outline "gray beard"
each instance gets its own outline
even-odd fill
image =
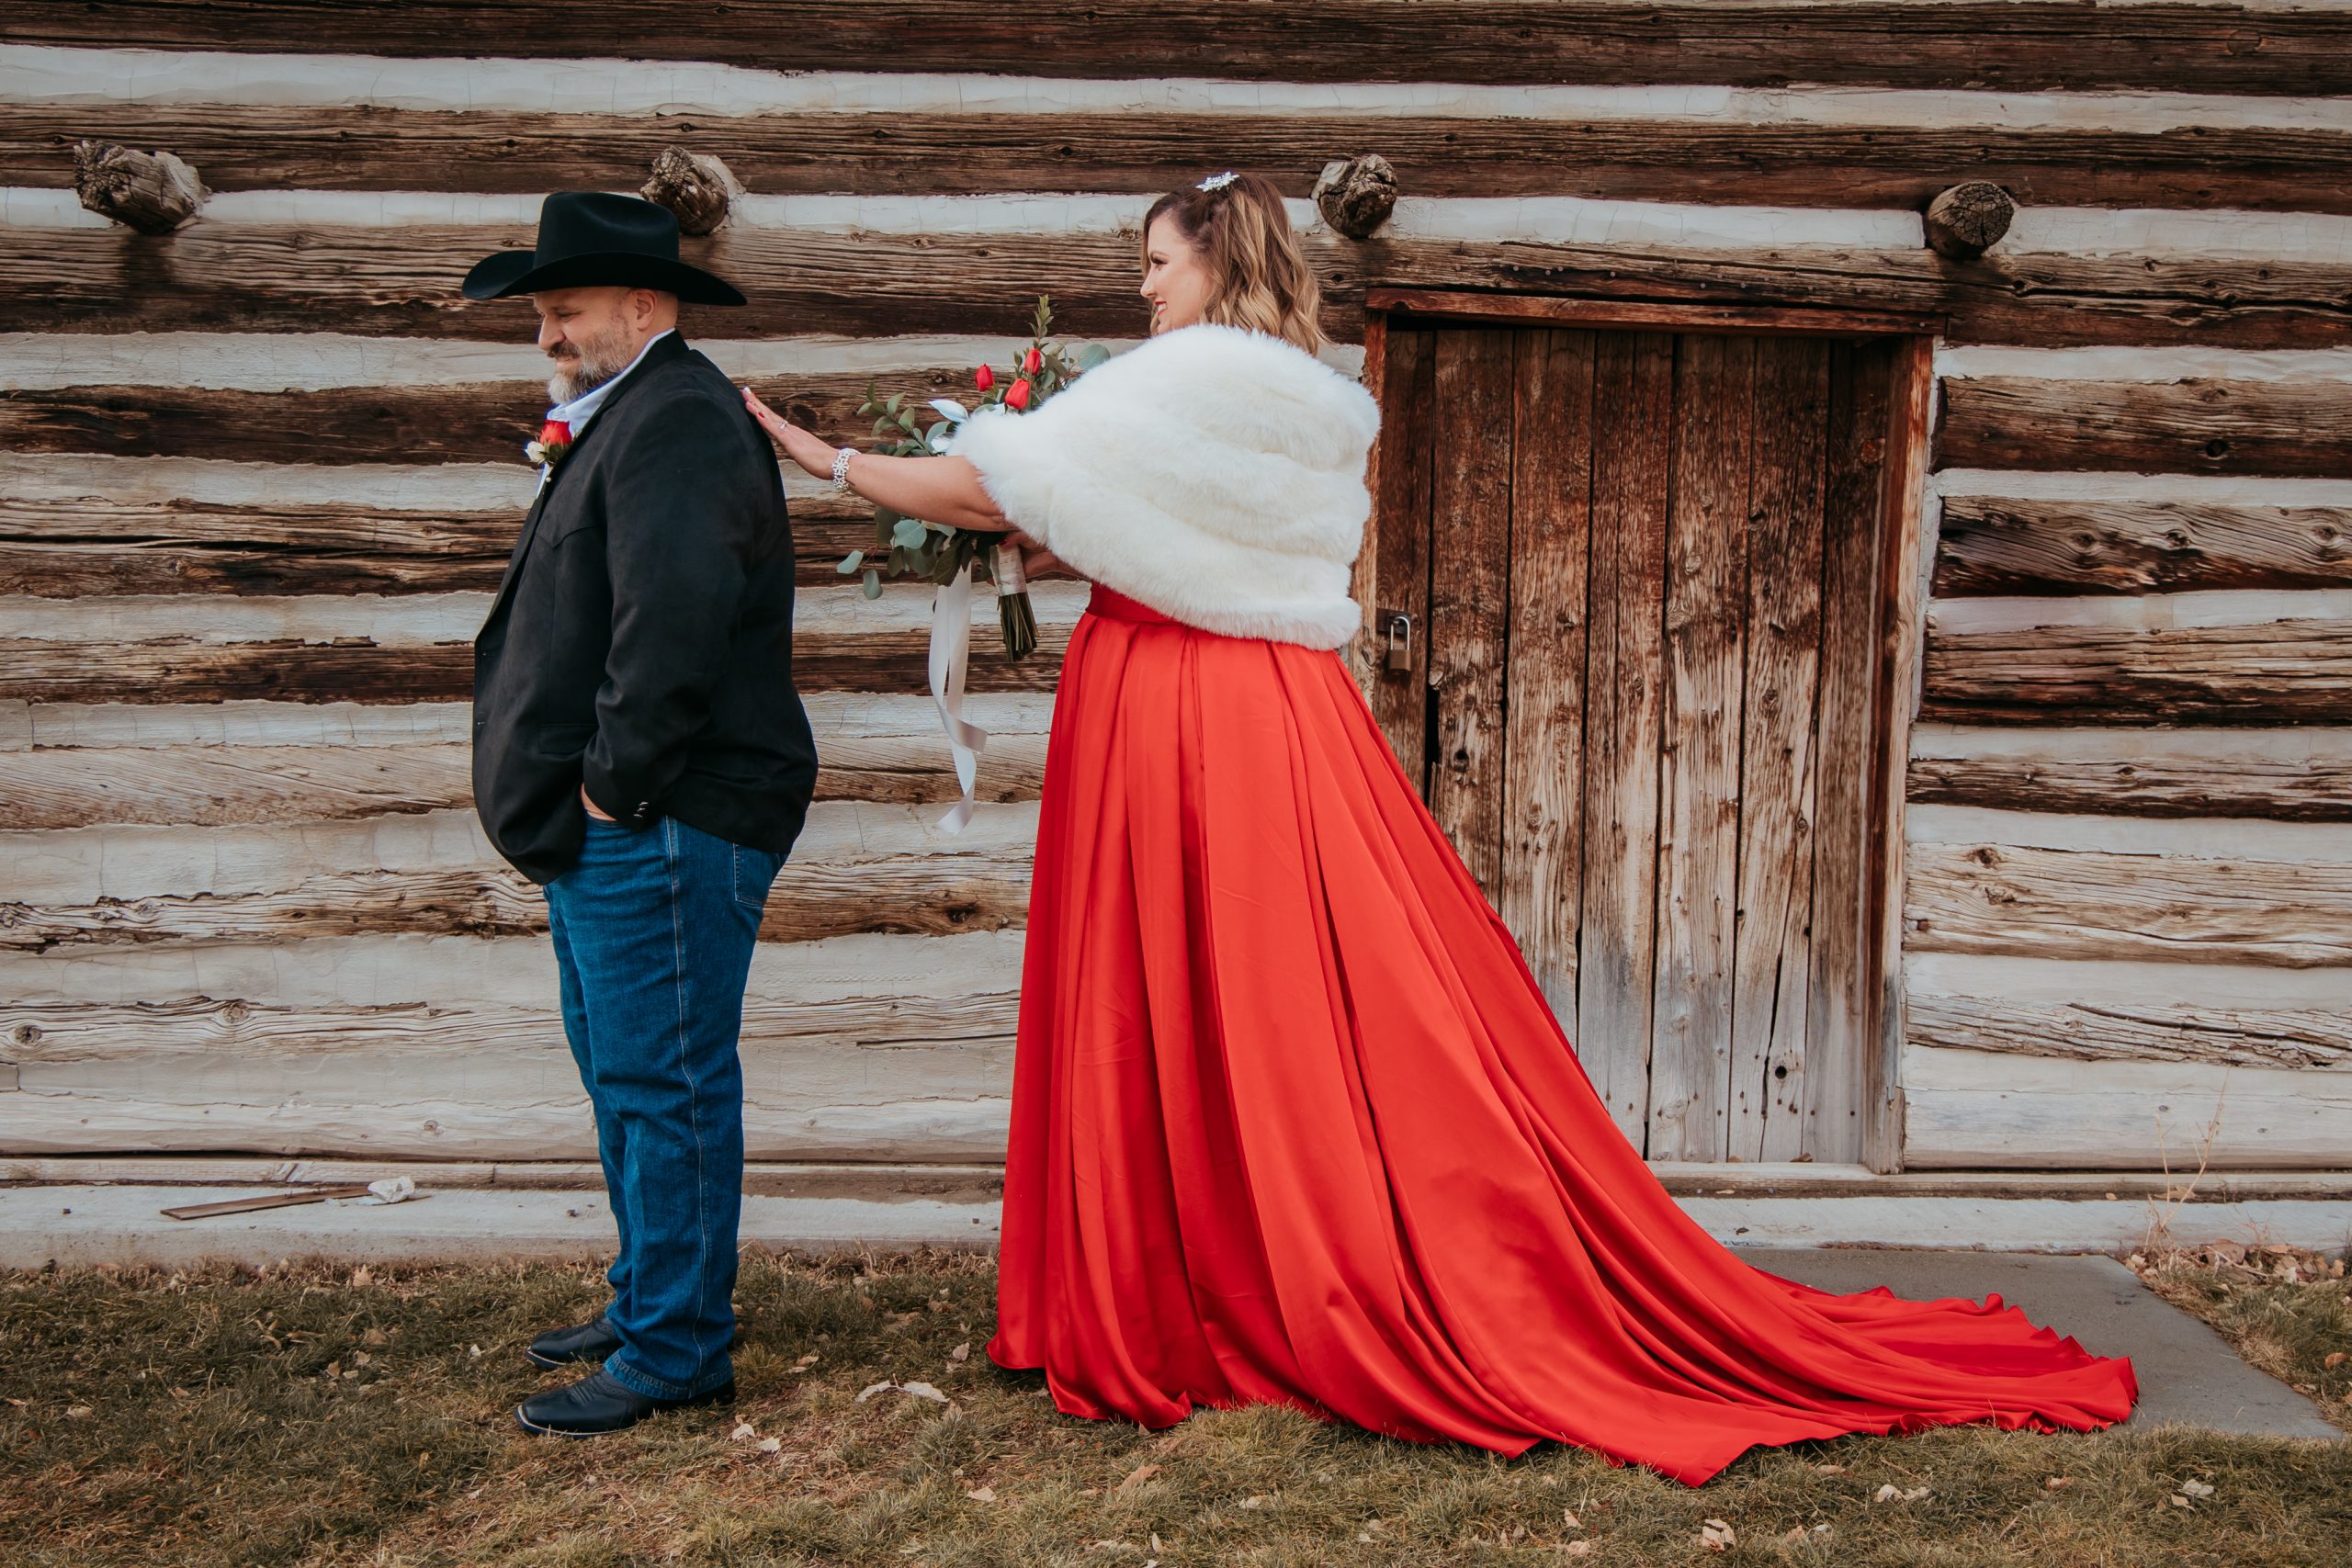
[[[633,356],[616,349],[615,357],[607,358],[601,354],[601,345],[580,345],[579,368],[576,372],[557,371],[547,382],[547,390],[551,403],[559,405],[571,401],[614,378],[632,362]]]

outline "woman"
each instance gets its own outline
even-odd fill
[[[1677,1207],[1607,1116],[1510,936],[1411,787],[1335,649],[1360,626],[1348,575],[1370,506],[1362,477],[1377,415],[1368,394],[1317,360],[1318,291],[1272,185],[1222,175],[1151,208],[1143,255],[1152,336],[1030,414],[975,416],[943,457],[842,458],[848,485],[899,512],[966,527],[1014,530],[1096,584],[1065,657],[1049,746],[1023,969],[993,1359],[1044,1371],[1062,1411],[1167,1427],[1201,1404],[1282,1403],[1408,1439],[1456,1439],[1512,1454],[1554,1438],[1701,1483],[1751,1445],[1966,1422],[2088,1429],[2123,1418],[2136,1393],[2128,1361],[2096,1358],[1999,1303],[1830,1295],[1752,1268],[1710,1238]],[[833,473],[837,450],[751,402],[775,438],[810,474]]]

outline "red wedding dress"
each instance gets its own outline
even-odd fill
[[[1298,645],[1196,631],[1098,585],[1068,649],[1049,745],[1023,981],[993,1359],[1013,1369],[1042,1368],[1061,1411],[1165,1427],[1197,1404],[1283,1404],[1407,1439],[1453,1439],[1511,1454],[1555,1438],[1699,1484],[1753,1445],[1962,1423],[2089,1429],[2125,1418],[2137,1393],[2128,1360],[2098,1358],[1999,1303],[1826,1293],[1747,1265],[1680,1212],[1605,1112],[1510,935],[1409,784],[1339,657]]]

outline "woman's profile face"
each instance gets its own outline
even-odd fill
[[[1164,214],[1151,224],[1148,236],[1146,273],[1139,291],[1151,306],[1151,333],[1155,335],[1200,322],[1210,290],[1210,276],[1202,253],[1186,239],[1172,215]]]

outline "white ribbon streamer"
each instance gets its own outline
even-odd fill
[[[935,592],[929,654],[929,683],[950,745],[960,789],[959,802],[935,824],[943,832],[958,835],[970,819],[975,807],[977,761],[988,739],[987,732],[964,719],[962,711],[969,657],[971,619],[974,593],[969,570]]]

